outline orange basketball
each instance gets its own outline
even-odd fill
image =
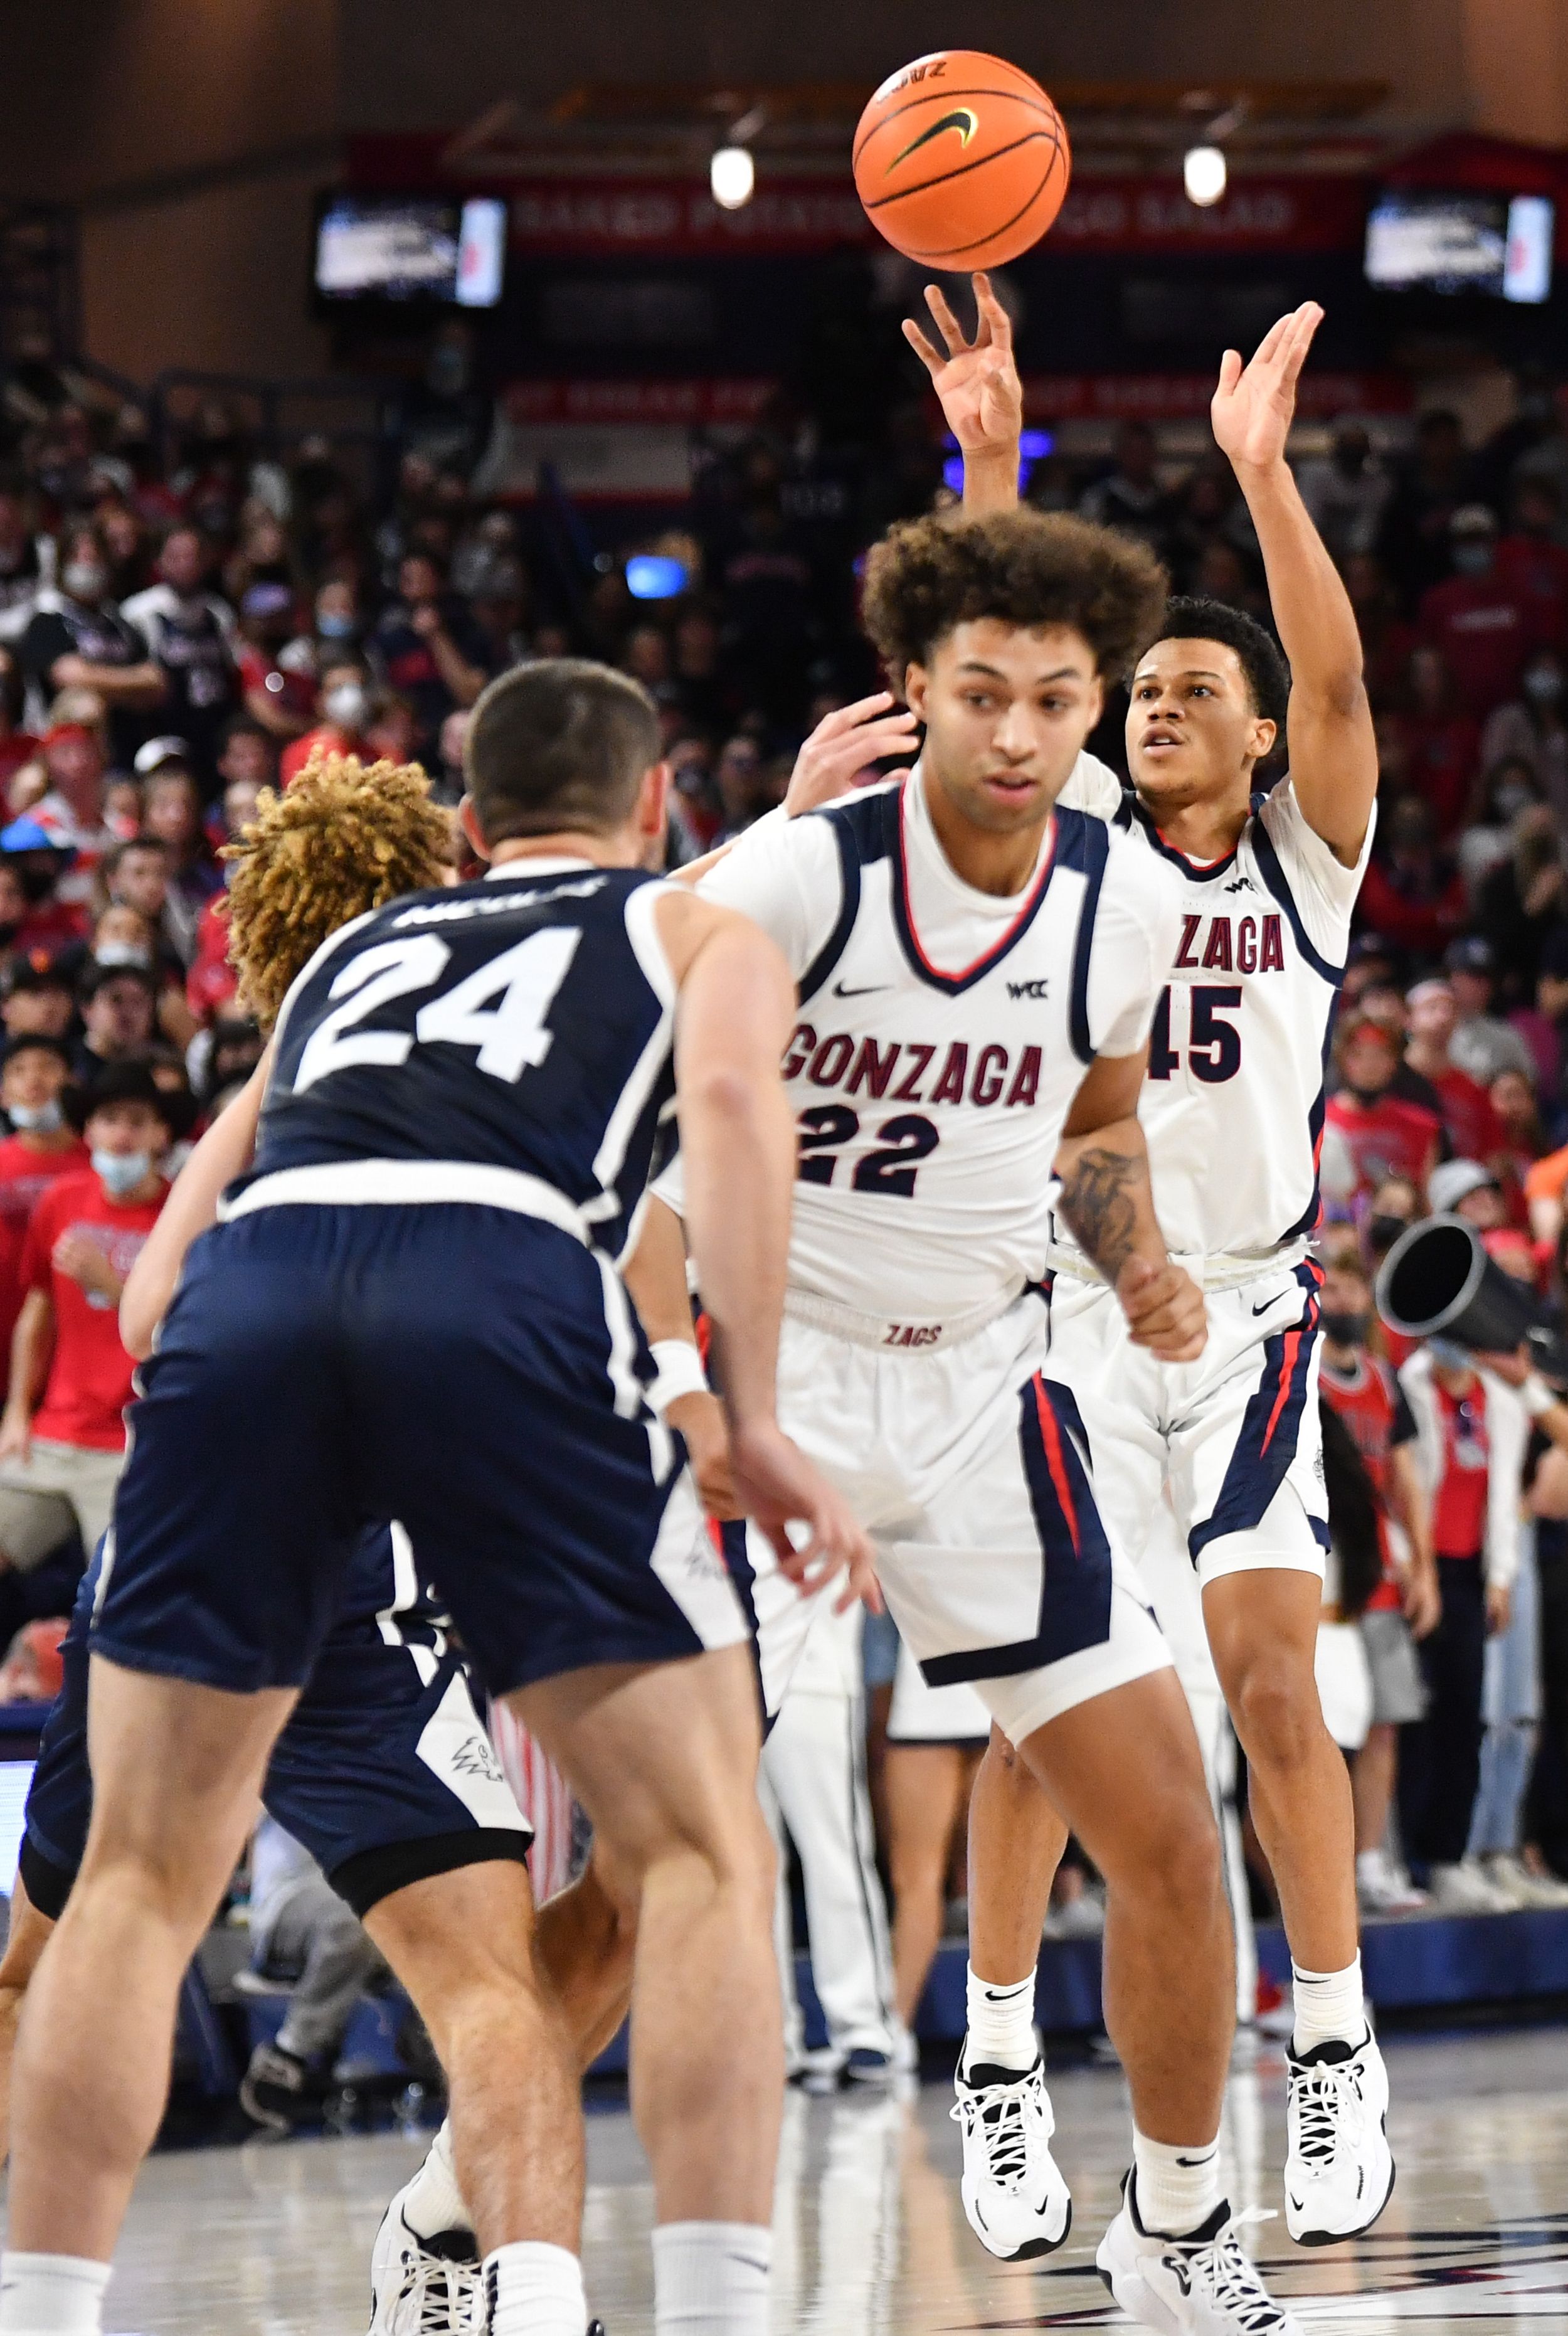
[[[1006,264],[1031,247],[1053,224],[1067,190],[1071,164],[1066,131],[1050,97],[1030,76],[1001,59],[979,52],[954,49],[924,56],[891,76],[870,99],[855,131],[852,164],[857,192],[873,225],[898,251],[938,269],[965,271]]]

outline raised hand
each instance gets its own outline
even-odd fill
[[[1011,322],[983,273],[971,277],[978,314],[975,339],[968,341],[940,287],[927,287],[926,301],[946,351],[942,355],[915,321],[904,320],[903,336],[926,366],[950,430],[965,455],[1016,449],[1023,421],[1022,386],[1013,358]]]
[[[828,713],[800,746],[785,798],[785,812],[791,819],[838,799],[851,788],[858,774],[872,764],[916,752],[916,717],[904,707],[897,707],[890,692],[882,691]]]
[[[1211,408],[1213,430],[1218,445],[1237,469],[1264,470],[1281,461],[1295,410],[1297,382],[1324,311],[1316,302],[1306,302],[1274,325],[1245,367],[1238,351],[1226,350]]]

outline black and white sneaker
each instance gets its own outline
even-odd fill
[[[980,2062],[965,2072],[961,2059],[954,2079],[956,2104],[950,2115],[961,2125],[963,2160],[961,2200],[971,2228],[989,2253],[1004,2261],[1027,2260],[1052,2251],[1064,2243],[1071,2225],[1072,2207],[1069,2189],[1049,2150],[1055,2122],[1040,2058],[1024,2073]]]
[[[1380,2216],[1395,2185],[1395,2166],[1385,2127],[1389,2096],[1386,2066],[1371,2032],[1360,2047],[1332,2040],[1302,2056],[1288,2051],[1287,2152],[1284,2172],[1287,2229],[1294,2241],[1310,2247],[1362,2235]]]
[[[484,2280],[473,2232],[460,2228],[424,2237],[412,2231],[403,2217],[401,2192],[387,2208],[374,2245],[371,2272],[372,2313],[368,2336],[483,2336],[489,2318]]]
[[[1246,2224],[1274,2218],[1270,2211],[1251,2209],[1234,2218],[1225,2202],[1192,2234],[1175,2238],[1145,2232],[1137,2215],[1132,2175],[1124,2178],[1122,2206],[1097,2249],[1096,2268],[1118,2305],[1139,2325],[1165,2336],[1303,2336],[1302,2325],[1272,2299],[1236,2234]]]

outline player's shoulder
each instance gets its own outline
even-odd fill
[[[1105,821],[1114,820],[1120,813],[1126,791],[1122,781],[1111,767],[1086,750],[1081,750],[1057,801],[1059,808],[1086,813]]]
[[[1179,900],[1181,886],[1175,868],[1159,854],[1147,849],[1140,834],[1117,827],[1105,828],[1096,817],[1092,822],[1105,835],[1105,884],[1135,910],[1156,917],[1171,914]]]
[[[805,847],[821,852],[823,835],[832,836],[836,852],[848,853],[862,864],[888,855],[897,842],[906,779],[901,775],[857,790],[789,822],[790,828],[812,832],[818,841]]]

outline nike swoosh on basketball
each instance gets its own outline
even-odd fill
[[[978,126],[976,114],[969,108],[958,107],[945,113],[922,131],[886,166],[885,175],[915,152],[947,131],[956,129],[959,131],[961,147],[967,147]]]
[[[840,982],[833,985],[833,995],[842,998],[848,998],[871,994],[884,992],[893,985],[869,985],[848,987]]]

